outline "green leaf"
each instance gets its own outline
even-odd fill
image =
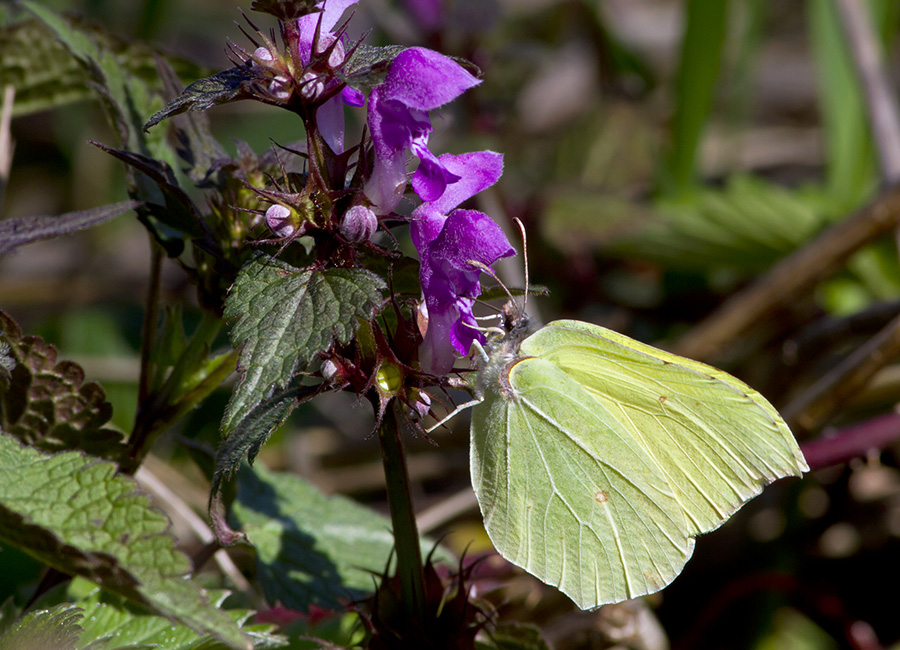
[[[223,433],[228,436],[242,416],[270,395],[273,388],[283,387],[297,370],[310,362],[318,352],[327,350],[335,340],[341,344],[348,344],[357,329],[357,319],[370,319],[381,304],[385,281],[365,269],[298,269],[269,256],[257,254],[243,266],[226,301],[224,315],[234,323],[231,332],[232,343],[242,351],[238,365],[243,375],[235,389],[222,424]]]
[[[8,380],[11,372],[16,367],[16,360],[12,357],[11,350],[9,343],[1,337],[0,339],[0,380]]]
[[[844,212],[856,208],[875,187],[877,167],[861,90],[848,47],[846,36],[834,3],[827,0],[813,0],[807,4],[810,36],[817,72],[818,97],[827,153],[827,186],[839,211]],[[873,8],[877,3],[867,2],[864,8]]]
[[[140,143],[133,128],[133,121],[129,112],[137,106],[146,106],[134,100],[145,98],[134,96],[136,91],[142,95],[146,95],[146,89],[139,80],[130,78],[111,51],[101,47],[83,31],[39,3],[32,0],[22,0],[21,4],[39,18],[53,33],[79,63],[86,74],[88,83],[103,101],[111,123],[130,149],[139,150]]]
[[[686,189],[694,179],[696,154],[702,131],[711,110],[722,56],[723,46],[728,29],[728,1],[688,0],[686,15],[687,23],[682,43],[680,63],[676,79],[676,105],[673,120],[672,148],[666,162],[666,180],[678,191]]]
[[[95,93],[89,84],[90,75],[44,22],[31,18],[5,27],[0,31],[0,88],[11,84],[16,90],[13,117],[21,116],[83,100],[95,98]],[[81,31],[89,34],[92,41],[100,44],[102,49],[112,51],[122,63],[129,77],[160,89],[155,60],[163,53],[138,41],[121,39],[94,24],[88,25],[71,16],[61,17],[68,29]],[[195,78],[205,75],[206,70],[186,60],[167,57],[169,62],[182,77]]]
[[[93,141],[95,146],[141,172],[158,187],[157,196],[148,198],[145,210],[160,222],[194,237],[198,237],[204,234],[203,223],[192,200],[180,186],[170,165],[164,161],[154,159],[140,154],[113,148]]]
[[[402,52],[408,48],[404,46],[396,45],[382,47],[370,46],[364,43],[359,43],[344,65],[342,78],[352,87],[363,89],[372,88],[385,78],[390,63]]]
[[[0,310],[0,338],[8,347],[8,354],[14,365],[6,378],[0,373],[0,430],[17,438],[22,442],[46,451],[80,449],[95,456],[118,460],[125,448],[119,432],[104,426],[112,417],[112,407],[106,400],[104,390],[95,382],[85,382],[84,372],[79,365],[69,361],[57,361],[57,349],[38,336],[24,336],[15,321]]]
[[[218,105],[252,97],[252,83],[257,79],[248,66],[236,66],[206,78],[198,80],[187,86],[180,96],[170,102],[161,110],[153,114],[143,127],[145,131],[167,118],[188,111],[203,111]]]
[[[8,219],[0,221],[0,255],[6,254],[19,246],[37,241],[75,232],[96,226],[106,222],[140,205],[137,201],[127,201],[82,211],[66,213],[58,216],[37,216]]]
[[[95,587],[91,588],[86,584],[74,583],[68,590],[69,594],[87,588],[87,594],[74,600],[73,604],[84,611],[83,630],[78,646],[79,650],[130,650],[159,647],[169,650],[225,650],[229,647],[209,635],[200,635],[183,625],[176,624],[143,608]],[[244,610],[230,610],[225,613],[246,633],[253,644],[254,650],[261,650],[285,646],[286,640],[269,633],[270,625],[245,625],[252,613]],[[209,592],[210,601],[220,607],[229,592]]]
[[[763,270],[782,257],[799,247],[828,225],[832,212],[815,188],[790,190],[760,179],[746,176],[731,177],[724,189],[704,189],[670,200],[659,201],[650,219],[646,219],[637,232],[621,235],[606,245],[607,251],[618,256],[655,261],[672,268],[708,271],[727,269],[745,274]]]
[[[24,447],[13,437],[0,432],[0,474],[5,478],[0,484],[0,539],[16,547],[61,572],[85,577],[114,593],[147,606],[165,617],[183,624],[199,633],[210,634],[231,648],[248,650],[251,645],[230,617],[212,604],[204,590],[183,577],[191,570],[188,558],[177,550],[166,518],[152,509],[132,479],[117,475],[115,465],[73,451],[47,455],[32,448]]]
[[[216,452],[215,468],[211,483],[210,495],[213,499],[219,492],[223,481],[227,480],[238,470],[245,458],[252,464],[260,450],[274,430],[281,426],[296,406],[315,395],[320,390],[318,386],[304,386],[298,381],[291,381],[287,387],[276,391],[238,419],[227,439],[222,442]]]
[[[82,631],[80,624],[83,617],[83,610],[72,605],[62,605],[51,609],[31,611],[0,634],[0,647],[4,650],[74,650],[78,648],[77,643]]]
[[[238,476],[238,495],[230,513],[254,546],[257,554],[258,578],[269,603],[279,601],[288,608],[306,611],[311,603],[328,608],[340,608],[342,600],[354,600],[372,592],[374,585],[373,576],[384,572],[394,544],[389,519],[343,496],[327,496],[298,476],[270,471],[257,464],[253,469],[244,464]],[[435,558],[453,561],[445,552],[438,548]],[[434,545],[423,539],[422,548],[427,553]]]
[[[531,624],[506,621],[491,627],[490,632],[487,639],[476,644],[477,650],[550,650],[550,647],[543,638],[538,628]]]

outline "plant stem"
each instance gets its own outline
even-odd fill
[[[394,408],[388,407],[384,412],[378,431],[386,480],[386,485],[394,536],[397,559],[397,574],[401,580],[404,605],[407,609],[406,614],[416,621],[423,621],[425,617],[425,601],[424,576],[418,531],[411,497],[409,479],[399,424]]]

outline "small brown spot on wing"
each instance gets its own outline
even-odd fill
[[[599,490],[594,494],[595,501],[602,504],[608,502],[608,494],[603,490]]]
[[[667,397],[665,396],[661,396],[658,398],[661,405],[664,405],[667,399]]]

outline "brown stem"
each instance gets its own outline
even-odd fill
[[[897,227],[900,222],[900,186],[892,186],[874,201],[846,219],[825,231],[812,242],[785,258],[745,290],[725,302],[720,308],[681,339],[674,349],[675,353],[694,358],[707,359],[717,356],[729,342],[733,341],[778,308],[800,297],[821,281],[840,269],[855,252]]]
[[[782,410],[782,415],[789,423],[796,434],[813,431],[819,428],[834,414],[843,407],[846,401],[864,387],[875,373],[900,355],[900,317],[896,317],[863,345],[858,348],[818,381],[804,391],[801,395]]]

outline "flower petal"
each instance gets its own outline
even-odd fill
[[[442,196],[449,185],[458,182],[461,177],[451,172],[424,146],[414,142],[412,152],[420,158],[420,163],[411,180],[413,188],[420,198],[424,201],[429,202],[437,200]]]
[[[485,265],[489,266],[504,257],[515,255],[514,251],[502,229],[486,214],[472,210],[455,210],[448,217],[440,233],[432,242],[429,247],[430,256],[444,261],[454,268],[463,271],[475,271],[480,273],[480,269],[468,261],[473,260]]]
[[[392,61],[386,78],[383,84],[385,98],[393,99],[411,108],[426,111],[435,109],[451,101],[473,86],[477,85],[481,82],[452,59],[440,53],[423,48],[416,47],[404,50]]]
[[[302,16],[298,19],[299,47],[302,60],[305,66],[310,62],[313,42],[317,26],[321,20],[320,36],[322,40],[320,44],[320,51],[331,42],[323,37],[330,34],[347,8],[357,3],[359,0],[325,0],[317,5],[322,11]]]
[[[343,153],[344,126],[344,111],[342,98],[340,95],[336,95],[320,106],[316,111],[316,120],[319,131],[325,141],[335,154],[339,154]]]
[[[458,176],[459,180],[448,185],[444,193],[432,203],[432,207],[445,215],[462,203],[497,182],[503,172],[503,159],[502,154],[489,151],[467,153],[461,155],[445,154],[441,155],[438,160],[447,173]]]

